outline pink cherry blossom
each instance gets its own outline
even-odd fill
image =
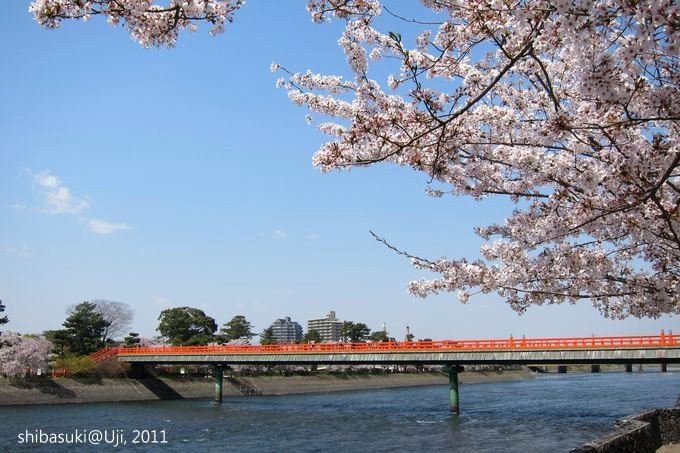
[[[52,344],[42,336],[36,337],[27,337],[11,332],[3,332],[0,336],[0,374],[12,377],[18,377],[26,375],[28,373],[35,373],[40,368],[47,369],[49,355],[52,348]]]
[[[463,302],[479,293],[498,292],[519,313],[534,305],[590,300],[606,316],[619,318],[680,314],[680,145],[678,139],[680,112],[680,5],[674,0],[625,1],[621,0],[420,0],[427,20],[407,19],[377,0],[309,0],[307,7],[313,21],[321,23],[336,18],[347,22],[339,42],[344,52],[351,77],[307,72],[292,73],[276,63],[270,69],[285,72],[286,77],[277,81],[294,103],[307,107],[320,130],[331,137],[315,154],[312,162],[323,171],[386,163],[409,167],[426,174],[433,183],[427,192],[434,196],[507,197],[516,203],[516,210],[501,223],[479,227],[476,232],[486,240],[478,259],[455,258],[427,259],[397,251],[410,257],[416,267],[433,273],[433,279],[412,282],[408,289],[417,296],[456,291]],[[30,9],[40,24],[54,29],[63,19],[105,15],[113,25],[123,22],[135,39],[145,46],[173,46],[179,31],[201,20],[213,23],[213,32],[220,32],[243,2],[222,0],[172,1],[168,7],[155,6],[151,0],[34,0]],[[412,44],[383,24],[384,15],[403,20],[404,27],[417,28]]]
[[[95,15],[103,15],[112,26],[123,24],[135,40],[145,47],[156,46],[174,46],[180,30],[185,28],[195,32],[197,20],[212,23],[211,34],[223,33],[225,23],[233,20],[233,13],[245,3],[241,0],[172,0],[166,5],[158,5],[152,0],[34,0],[29,8],[38,23],[48,28],[58,28],[64,19],[80,19],[86,21]]]
[[[333,138],[316,152],[313,161],[323,172],[386,162],[410,167],[427,174],[434,181],[428,192],[434,196],[465,195],[481,200],[490,196],[505,196],[517,203],[517,210],[502,223],[479,228],[476,232],[487,241],[478,260],[411,258],[415,266],[436,274],[436,278],[412,282],[408,289],[417,296],[456,291],[464,303],[474,294],[497,292],[519,313],[531,305],[589,300],[607,316],[621,318],[680,313],[680,150],[678,144],[678,122],[680,118],[678,61],[679,7],[674,1],[624,2],[616,0],[532,1],[510,3],[493,0],[422,0],[442,20],[436,29],[422,27],[411,48],[397,33],[380,29],[383,9],[367,2],[311,2],[313,18],[336,16],[349,21],[339,41],[354,77],[350,99],[319,84],[285,83],[292,100],[329,119],[318,126]],[[391,74],[383,81],[371,78],[372,69],[384,75],[386,67]],[[295,73],[291,82],[303,76]]]

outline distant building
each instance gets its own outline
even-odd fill
[[[302,332],[302,328],[299,323],[292,321],[290,317],[275,320],[271,326],[274,338],[278,344],[287,343],[294,343],[301,340],[303,335]]]
[[[320,334],[323,342],[336,342],[340,341],[343,321],[336,318],[336,314],[335,311],[331,311],[322,319],[308,320],[308,332],[315,330]]]

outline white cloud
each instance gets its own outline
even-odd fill
[[[75,196],[69,188],[65,186],[57,176],[52,174],[49,170],[45,170],[35,173],[25,167],[23,171],[32,177],[34,184],[42,196],[46,207],[38,209],[30,209],[35,212],[55,214],[78,214],[82,211],[90,208],[93,203],[89,197],[83,197]],[[81,217],[79,220],[87,224],[89,230],[96,234],[109,235],[120,231],[133,229],[132,227],[124,223],[113,223],[97,219],[89,219]],[[16,204],[12,206],[18,210],[23,210],[28,209],[25,205]]]
[[[67,187],[61,186],[46,194],[47,200],[50,207],[49,212],[56,214],[68,213],[69,214],[76,214],[90,207],[90,201],[87,199],[81,199],[75,198]]]
[[[18,256],[18,257],[27,258],[32,256],[32,252],[30,248],[25,245],[23,245],[19,247],[9,247],[5,249],[6,253]]]
[[[54,214],[76,214],[91,206],[91,202],[88,197],[82,198],[73,195],[69,188],[63,185],[57,176],[53,175],[47,170],[42,171],[38,173],[33,173],[27,169],[25,170],[32,176],[34,181],[39,187],[44,195],[47,206],[46,212]]]
[[[33,175],[35,182],[41,186],[45,188],[51,189],[58,188],[60,184],[58,177],[50,174],[49,171],[44,171],[37,174]]]
[[[281,230],[278,230],[278,229],[273,232],[273,236],[278,239],[282,239],[287,237],[287,233]]]
[[[117,223],[111,223],[101,220],[93,219],[87,221],[88,228],[91,232],[104,235],[108,234],[112,234],[119,231],[127,230],[131,230],[133,228],[127,224]]]

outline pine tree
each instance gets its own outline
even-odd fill
[[[251,332],[253,327],[251,323],[247,321],[246,317],[242,315],[237,315],[232,318],[232,320],[224,324],[220,331],[223,341],[226,342],[242,339],[249,339],[256,335]]]
[[[260,334],[261,339],[260,340],[260,344],[263,345],[270,345],[278,343],[274,335],[273,329],[274,328],[270,327],[266,329]]]
[[[7,316],[3,316],[5,317],[0,317],[0,326],[9,322],[9,320]],[[6,306],[2,304],[2,300],[0,300],[0,313],[4,312],[6,307]],[[0,332],[1,334],[1,330]]]
[[[96,312],[96,305],[89,302],[84,302],[75,306],[63,324],[69,335],[69,348],[72,353],[77,354],[86,355],[94,352],[104,346],[103,335],[108,323],[100,314]]]
[[[139,345],[141,341],[139,337],[139,333],[134,332],[130,332],[124,339],[125,345],[125,347],[134,347]]]

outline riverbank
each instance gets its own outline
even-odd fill
[[[573,449],[570,453],[676,453],[680,450],[680,408],[677,406],[673,408],[653,409],[639,414],[626,417],[616,422],[614,431],[600,438],[590,442],[577,449]]]
[[[137,379],[127,378],[65,378],[51,379],[47,378],[15,381],[0,378],[0,406],[17,405],[62,404],[158,400],[165,399],[211,399],[214,395],[214,382],[212,378],[173,378],[149,376]],[[224,398],[247,394],[278,395],[331,392],[439,385],[446,385],[449,379],[445,373],[421,373],[370,375],[359,375],[323,374],[303,376],[267,376],[237,377],[233,380],[225,379],[223,387]],[[533,372],[524,369],[498,372],[490,371],[466,371],[459,374],[461,384],[507,381],[532,378]]]

